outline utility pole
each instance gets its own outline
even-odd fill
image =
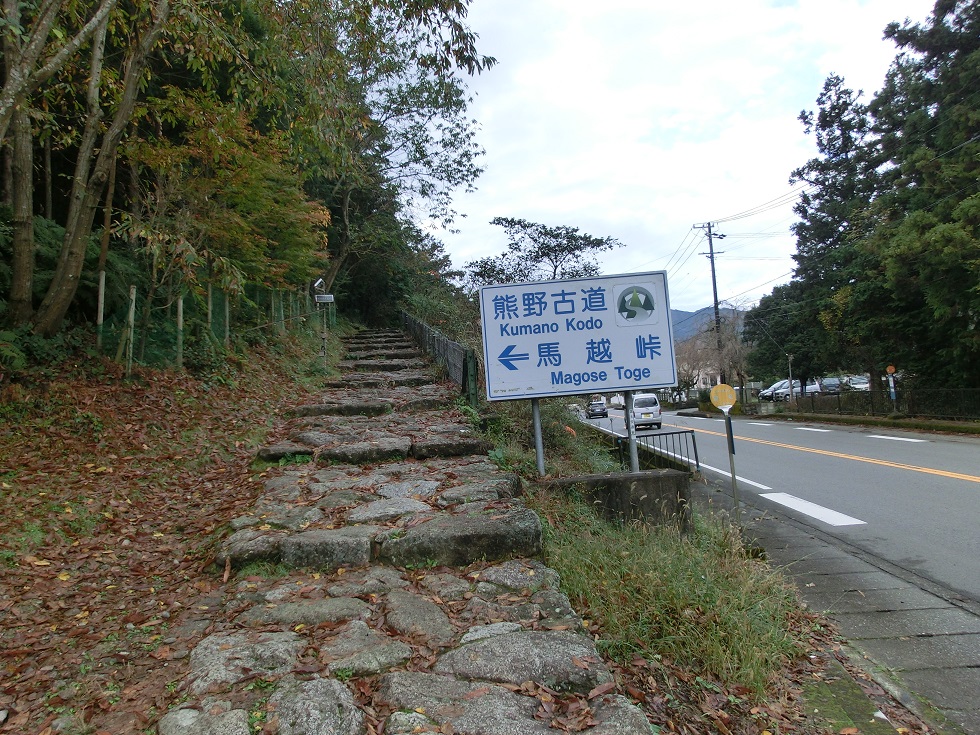
[[[723,239],[727,235],[712,232],[712,221],[698,225],[694,225],[691,229],[699,229],[706,230],[709,247],[709,253],[699,253],[708,256],[711,270],[716,343],[718,354],[720,380],[722,384],[727,383],[726,379],[720,327],[720,315],[715,266],[715,252],[713,246],[713,238]]]

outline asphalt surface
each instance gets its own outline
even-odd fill
[[[948,735],[980,735],[980,604],[952,598],[942,588],[823,533],[819,529],[773,511],[754,506],[752,496],[742,499],[741,518],[746,541],[763,549],[772,566],[783,568],[796,583],[807,606],[835,621],[852,654],[852,660],[860,664],[881,686],[940,733]],[[715,483],[695,483],[692,491],[694,504],[732,511],[731,489]]]
[[[850,544],[948,588],[959,597],[980,603],[980,437],[940,435],[892,428],[843,426],[805,419],[776,420],[760,417],[737,417],[733,422],[736,447],[735,464],[742,496],[765,495],[767,508],[781,509],[781,503],[809,502],[819,507],[782,511],[799,518],[802,513],[821,520],[803,519]],[[723,420],[686,416],[668,417],[672,424],[695,431],[704,474],[718,479],[730,469]]]

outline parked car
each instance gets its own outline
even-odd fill
[[[634,424],[636,429],[640,429],[643,427],[652,427],[658,430],[662,428],[662,411],[659,400],[655,394],[639,394],[634,397],[633,404],[633,410]]]
[[[789,399],[790,392],[789,383],[787,379],[782,387],[774,390],[773,393],[772,398],[773,402],[788,401]],[[800,382],[797,380],[793,380],[793,387],[794,393],[798,396],[800,393]]]
[[[870,391],[870,381],[868,377],[863,375],[852,375],[847,377],[847,382],[849,389],[857,391]]]
[[[844,386],[844,384],[841,378],[831,376],[820,379],[820,393],[825,394],[834,395],[840,393]]]
[[[774,400],[774,391],[788,387],[789,381],[787,380],[783,380],[773,384],[767,388],[760,391],[759,396],[760,400]]]
[[[586,408],[586,418],[590,419],[595,418],[608,418],[608,410],[604,401],[591,401]]]
[[[773,392],[773,401],[781,401],[785,402],[790,400],[790,390],[788,386]],[[821,392],[820,385],[812,379],[807,382],[806,389],[806,394],[818,394]],[[802,395],[800,381],[794,379],[793,384],[793,393],[796,398]]]

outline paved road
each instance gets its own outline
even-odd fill
[[[936,724],[938,733],[980,735],[980,502],[980,439],[799,422],[790,423],[745,417],[735,419],[736,465],[744,532],[796,581],[804,600],[813,608],[827,613],[879,681],[910,707]],[[664,414],[664,431],[682,427],[696,433],[703,472],[712,482],[700,501],[730,507],[731,482],[724,421]],[[610,418],[590,422],[625,434],[622,413],[613,411]]]
[[[950,596],[980,604],[980,438],[952,436],[800,422],[767,421],[763,417],[733,419],[736,451],[735,464],[741,496],[760,495],[759,506],[784,513],[896,566],[948,589]],[[681,428],[695,430],[703,471],[730,482],[729,461],[723,420],[664,415],[664,429]],[[622,431],[621,412],[613,411],[609,421],[593,421]]]

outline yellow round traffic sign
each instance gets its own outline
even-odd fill
[[[720,384],[713,387],[710,392],[710,398],[713,405],[720,409],[727,412],[737,401],[737,396],[733,387],[726,384]]]

